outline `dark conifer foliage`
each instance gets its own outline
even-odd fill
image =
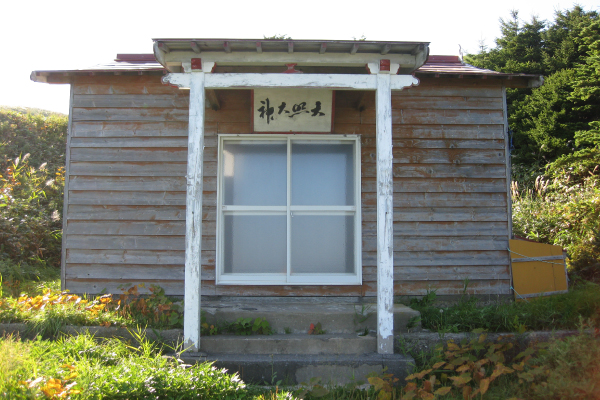
[[[600,41],[598,13],[576,6],[569,10],[556,11],[554,21],[541,21],[534,17],[528,22],[522,22],[517,11],[512,11],[509,19],[500,19],[502,36],[496,40],[496,46],[489,50],[483,46],[478,54],[470,54],[465,57],[466,62],[476,66],[502,72],[542,74],[545,78],[544,86],[536,89],[508,89],[507,94],[510,126],[514,133],[513,163],[519,179],[531,181],[548,166],[557,167],[552,163],[559,159],[564,167],[566,162],[583,149],[589,157],[591,149],[598,148],[598,129],[600,122]]]

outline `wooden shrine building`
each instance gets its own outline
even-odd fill
[[[85,293],[118,292],[119,284],[160,284],[168,295],[185,296],[184,334],[188,344],[199,347],[201,299],[232,297],[371,297],[377,304],[378,353],[393,353],[392,311],[394,296],[423,295],[434,288],[440,296],[460,294],[468,279],[467,293],[491,297],[510,295],[511,279],[508,244],[511,233],[509,147],[505,88],[540,86],[540,76],[502,73],[474,68],[453,56],[430,56],[427,42],[200,39],[154,39],[154,54],[120,54],[114,62],[82,70],[32,72],[33,81],[71,84],[70,120],[67,146],[62,269],[62,288]]]

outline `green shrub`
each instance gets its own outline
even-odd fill
[[[421,300],[411,300],[410,306],[421,312],[421,321],[424,328],[440,332],[468,332],[478,329],[484,329],[489,332],[522,332],[526,330],[577,329],[581,319],[590,319],[600,322],[600,287],[594,283],[588,282],[573,289],[568,293],[513,303],[499,303],[483,306],[478,306],[475,297],[465,297],[456,304],[448,307],[439,307],[435,305],[435,292],[430,292],[425,301]]]
[[[4,282],[14,286],[24,279],[41,279],[48,274],[46,268],[54,268],[60,266],[61,250],[63,193],[65,169],[65,149],[68,119],[63,115],[27,109],[21,110],[0,109],[0,269]]]
[[[22,155],[30,153],[30,164],[36,167],[46,162],[50,174],[56,173],[60,167],[65,167],[65,156],[68,119],[66,115],[39,111],[28,109],[20,110],[0,109],[0,170],[5,170],[13,160]]]
[[[512,187],[513,213],[513,233],[539,242],[562,246],[568,253],[568,263],[569,269],[586,279],[600,280],[600,181],[593,175],[583,179],[578,183],[573,184],[570,180],[570,175],[560,175],[552,181],[540,176],[536,179],[534,187],[520,190],[515,182]]]
[[[4,171],[0,171],[0,260],[8,260],[17,266],[48,267],[59,267],[61,258],[62,220],[61,216],[63,200],[64,178],[64,167],[60,167],[53,175],[43,164],[37,168],[31,166],[29,156],[25,155],[10,162]]]

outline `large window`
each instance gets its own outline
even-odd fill
[[[217,284],[323,284],[332,285],[357,284],[361,283],[360,186],[360,142],[356,136],[308,135],[221,135],[219,142],[219,169],[217,227]]]

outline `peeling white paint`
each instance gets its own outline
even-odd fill
[[[201,254],[202,220],[203,163],[205,91],[204,85],[205,77],[205,72],[193,72],[182,74],[170,74],[163,77],[163,83],[190,89],[189,124],[187,174],[185,260],[184,327],[184,344],[190,351],[198,351],[200,347],[201,299]]]
[[[382,73],[375,75],[377,79],[376,104],[376,132],[377,180],[377,310],[378,324],[377,347],[380,354],[393,354],[393,186],[392,163],[392,125],[391,94],[391,75]]]

